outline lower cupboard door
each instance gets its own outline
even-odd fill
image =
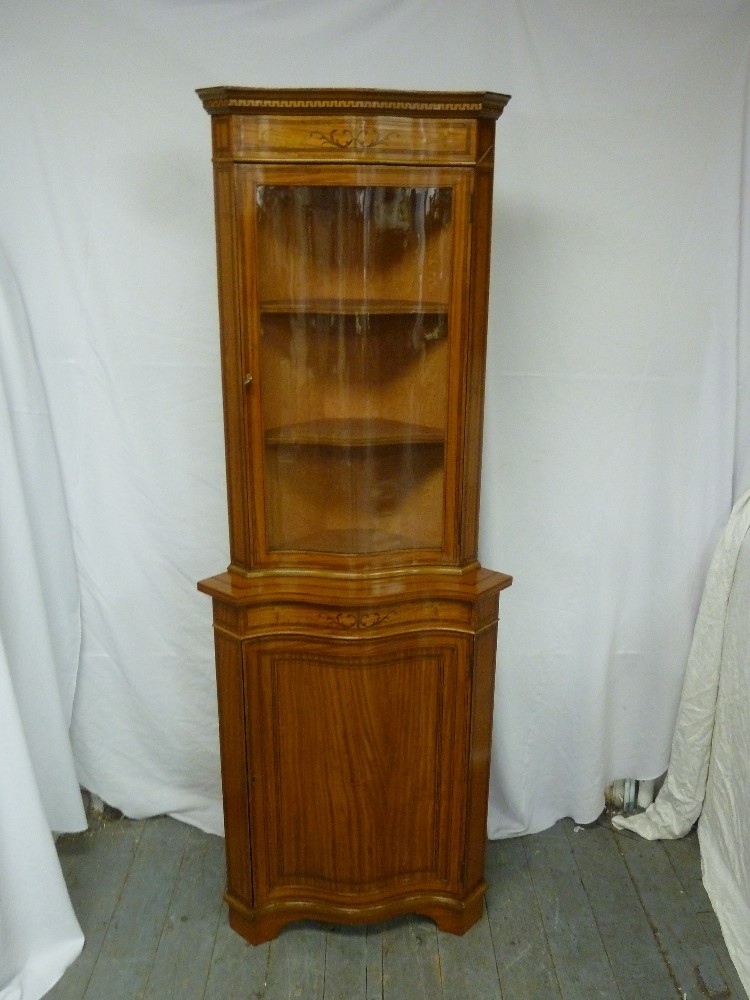
[[[463,637],[431,634],[374,640],[269,639],[245,642],[244,661],[250,768],[253,884],[256,903],[304,898],[352,904],[424,891],[454,893],[458,885],[464,826],[469,690],[469,643]]]

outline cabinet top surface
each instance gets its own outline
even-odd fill
[[[364,601],[389,602],[415,600],[438,600],[473,601],[485,595],[504,590],[512,585],[512,576],[478,567],[460,573],[442,572],[391,573],[378,576],[344,576],[333,573],[329,574],[256,572],[244,576],[228,571],[198,583],[199,590],[230,604],[266,603],[274,606],[279,600],[339,604],[345,606],[360,604]]]
[[[276,89],[218,86],[196,90],[208,114],[315,114],[346,111],[355,113],[401,115],[412,117],[435,116],[440,117],[499,118],[510,96],[492,92],[466,92],[406,91],[379,89],[297,88]]]

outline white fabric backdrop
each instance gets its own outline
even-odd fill
[[[80,783],[134,817],[167,812],[212,831],[222,830],[210,610],[194,581],[223,569],[228,559],[218,347],[209,122],[193,89],[216,84],[497,90],[514,95],[499,124],[481,542],[483,564],[515,575],[514,588],[503,596],[489,831],[495,837],[542,829],[566,814],[584,822],[598,815],[608,781],[623,776],[651,778],[665,771],[692,628],[711,552],[735,498],[750,482],[748,267],[742,244],[749,224],[744,199],[750,23],[749,0],[472,0],[323,0],[132,0],[117,4],[0,0],[0,237],[25,298],[60,457],[82,603],[82,643],[71,731]],[[28,636],[33,612],[19,603],[12,636]],[[39,491],[34,502],[43,515],[49,498]]]
[[[9,1000],[40,996],[57,980],[61,970],[78,955],[84,942],[61,873],[50,828],[60,831],[79,831],[87,827],[68,734],[70,726],[80,641],[79,598],[72,544],[51,424],[21,296],[5,259],[0,252],[0,551],[3,560],[0,575],[0,999]]]

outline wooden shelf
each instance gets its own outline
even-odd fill
[[[359,300],[319,299],[321,300],[301,300],[265,301],[260,303],[260,314],[289,315],[360,316],[446,315],[448,308],[447,303],[431,302],[417,302],[405,300]]]
[[[424,548],[417,540],[377,529],[355,528],[340,528],[338,529],[323,529],[308,534],[304,537],[296,539],[283,547],[285,551],[314,551],[352,555]]]
[[[380,418],[376,419],[359,418],[355,419],[332,418],[305,422],[266,430],[265,440],[266,446],[321,446],[341,448],[356,448],[400,446],[444,445],[444,433],[442,429]]]

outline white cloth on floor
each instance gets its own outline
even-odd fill
[[[750,492],[736,503],[711,563],[695,627],[673,741],[671,758],[665,782],[654,802],[641,815],[613,817],[615,828],[630,830],[649,840],[682,838],[697,820],[704,884],[721,925],[727,946],[746,991],[750,991],[750,770]]]

